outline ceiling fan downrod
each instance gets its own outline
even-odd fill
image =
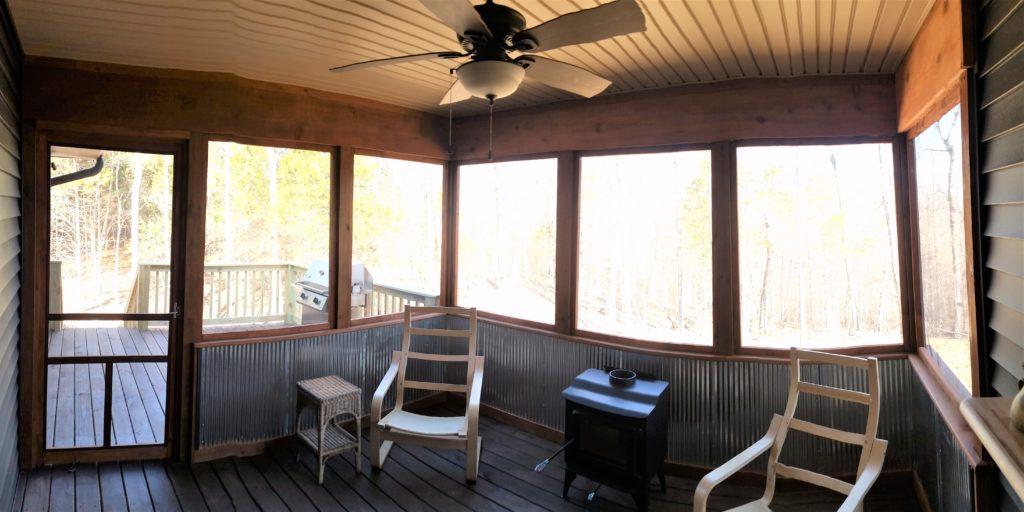
[[[488,95],[487,99],[489,103],[489,133],[488,156],[488,162],[493,160],[492,154],[493,146],[493,111],[495,96],[493,95]]]

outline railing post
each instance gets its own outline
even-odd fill
[[[296,279],[293,279],[295,271],[295,267],[289,263],[286,267],[284,283],[286,288],[285,292],[286,302],[284,306],[286,316],[285,325],[293,325],[297,323],[296,314],[296,307],[295,288],[294,283]]]
[[[62,290],[62,278],[61,271],[62,265],[61,261],[50,261],[49,266],[49,270],[48,313],[63,313]],[[52,321],[48,323],[49,330],[60,330],[63,326],[61,321]]]
[[[137,313],[149,313],[150,281],[151,283],[150,267],[147,265],[140,264],[137,271],[138,287],[138,295],[136,307]],[[138,329],[144,331],[148,329],[148,322],[140,320],[137,324]]]

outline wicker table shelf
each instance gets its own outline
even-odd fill
[[[361,447],[358,435],[361,429],[361,389],[337,376],[327,376],[298,382],[296,424],[295,430],[297,437],[316,452],[318,461],[318,482],[322,485],[325,461],[329,457],[354,448],[356,470],[360,473],[361,463]],[[315,408],[317,420],[313,426],[303,429],[301,425],[302,414],[306,408]],[[356,428],[354,435],[345,430],[339,423],[339,419],[346,419],[349,415],[355,420]]]

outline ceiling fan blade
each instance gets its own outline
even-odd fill
[[[467,56],[464,54],[456,52],[445,51],[386,58],[356,63],[330,68],[330,72],[336,72],[349,71],[370,68],[385,65],[398,64],[436,58],[450,59]]]
[[[526,76],[546,84],[575,94],[589,98],[594,96],[605,90],[611,82],[585,69],[561,62],[535,56],[525,57],[533,61],[526,71]]]
[[[461,81],[456,81],[446,93],[439,104],[440,105],[446,105],[470,99],[473,96],[466,90]]]
[[[491,33],[486,24],[482,19],[477,11],[469,0],[420,0],[421,4],[457,33],[460,37],[466,35],[467,31],[473,31],[491,38]]]
[[[537,48],[525,50],[531,52],[546,51],[564,46],[592,42],[617,36],[646,30],[645,17],[635,0],[617,0],[594,8],[567,14],[553,19],[517,35],[515,39],[521,39],[525,36],[534,39],[537,43]]]

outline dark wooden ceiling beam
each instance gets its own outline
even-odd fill
[[[609,96],[496,112],[494,119],[494,155],[500,157],[572,150],[595,150],[682,144],[699,144],[728,140],[820,138],[890,137],[897,133],[895,88],[893,75],[859,75],[786,78],[742,79],[710,84],[700,84]],[[454,134],[455,158],[461,160],[486,157],[488,146],[488,117],[484,115],[455,120]]]

